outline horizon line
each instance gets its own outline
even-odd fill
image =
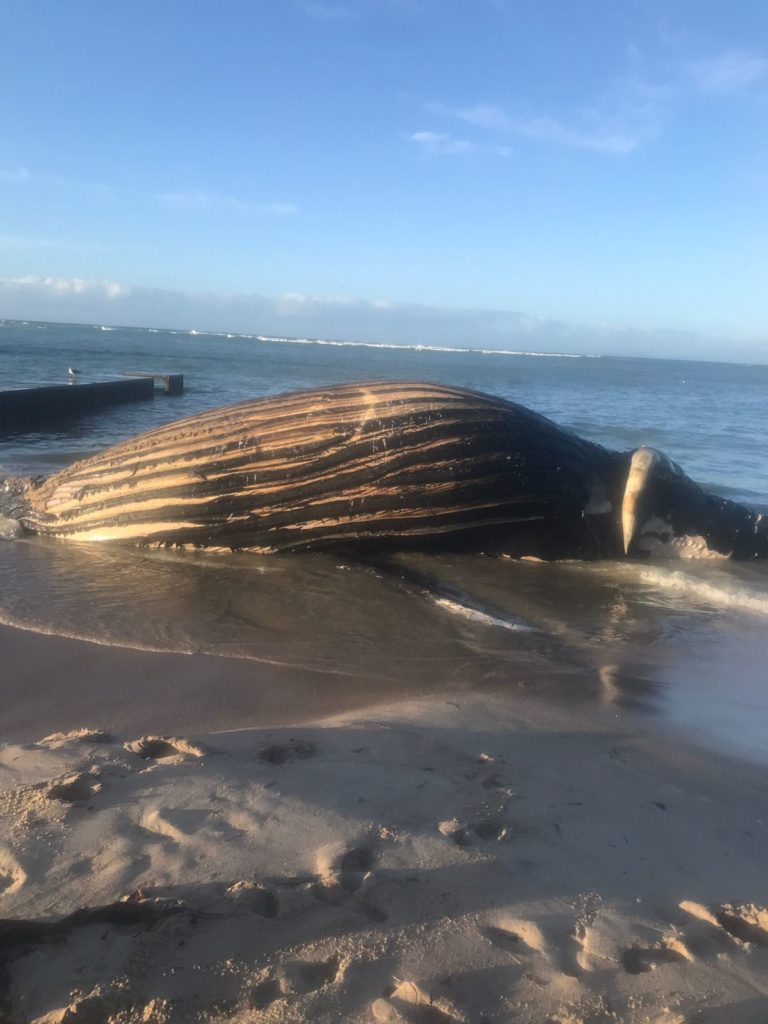
[[[547,351],[517,350],[474,346],[432,345],[428,343],[408,344],[355,340],[274,335],[229,331],[199,330],[192,328],[174,328],[124,324],[108,324],[83,321],[57,321],[0,317],[0,324],[67,326],[111,330],[129,330],[197,336],[248,339],[263,342],[324,345],[342,347],[355,347],[410,351],[454,352],[463,354],[476,353],[483,355],[507,355],[511,356],[577,359],[606,359],[693,363],[749,367],[753,366],[768,367],[768,362],[693,358],[681,356],[673,357],[580,352],[570,353]]]

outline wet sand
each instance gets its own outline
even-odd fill
[[[188,730],[196,733],[252,725],[272,726],[310,721],[336,712],[373,705],[379,700],[376,679],[245,659],[136,650],[22,630],[0,624],[0,656],[2,660],[2,711],[0,715],[2,741],[25,742],[37,739],[45,732],[76,730],[85,722],[92,728],[132,732]],[[392,681],[384,684],[392,694]]]
[[[4,745],[0,749],[0,1019],[16,1022],[347,1022],[585,1024],[755,1024],[768,1016],[768,875],[763,857],[768,835],[768,777],[764,768],[699,749],[682,734],[597,701],[562,706],[530,695],[446,692],[379,703],[369,686],[352,709],[349,681],[230,659],[124,650],[2,628]]]

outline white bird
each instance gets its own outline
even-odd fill
[[[73,377],[81,373],[80,372],[79,370],[69,366],[67,372],[70,377]]]

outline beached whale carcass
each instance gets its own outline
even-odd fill
[[[762,516],[725,499],[706,494],[666,457],[648,448],[619,454],[576,436],[521,405],[458,387],[414,382],[375,382],[328,387],[260,399],[209,411],[157,428],[77,463],[43,481],[15,484],[15,511],[26,530],[77,541],[109,541],[277,551],[345,545],[387,547],[439,546],[548,559],[618,557],[652,548],[748,558],[768,556],[768,524]]]

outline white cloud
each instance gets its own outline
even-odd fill
[[[66,179],[58,175],[41,174],[36,172],[31,171],[27,166],[19,165],[18,166],[9,168],[0,168],[0,181],[19,184],[31,184],[61,186],[67,184]]]
[[[100,285],[109,299],[118,299],[128,294],[130,290],[125,286],[115,282],[107,282]]]
[[[115,282],[97,281],[79,278],[65,278],[49,276],[26,275],[17,277],[0,277],[0,286],[7,291],[26,292],[28,296],[87,296],[104,297],[111,300],[125,298],[131,291],[128,287]]]
[[[256,208],[256,212],[264,214],[272,214],[280,216],[285,215],[292,215],[298,213],[299,209],[297,205],[293,203],[283,202],[270,202],[259,204]]]
[[[128,325],[333,341],[355,341],[381,345],[409,345],[559,353],[612,353],[713,358],[741,358],[766,362],[766,338],[714,338],[692,332],[577,326],[536,318],[511,310],[448,307],[295,292],[276,297],[253,294],[192,293],[140,287],[128,288],[115,282],[32,276],[0,279],[0,316],[9,319]]]
[[[583,124],[579,127],[567,124],[555,117],[545,116],[522,119],[515,119],[498,106],[479,104],[474,106],[458,108],[453,112],[457,118],[488,131],[520,136],[538,141],[606,153],[622,154],[631,152],[639,146],[643,136],[638,126],[635,130],[612,126],[609,118],[595,111],[585,112],[582,116]],[[495,147],[501,155],[510,155],[509,147]]]
[[[446,133],[438,133],[431,131],[421,131],[410,134],[409,140],[420,146],[425,150],[431,153],[443,155],[454,155],[468,152],[474,147],[468,140],[456,138]]]
[[[86,251],[103,250],[107,248],[103,243],[83,240],[79,241],[32,236],[20,236],[0,234],[0,247],[12,248],[16,249],[25,248],[61,249],[65,250]]]
[[[283,294],[275,300],[276,308],[281,312],[311,312],[312,310],[325,309],[333,307],[342,308],[353,306],[359,301],[347,296],[320,296],[309,294],[292,292]]]
[[[457,117],[469,123],[491,131],[509,132],[514,130],[514,122],[502,109],[496,106],[485,104],[478,104],[471,107],[464,107],[453,111]]]
[[[423,12],[425,5],[424,0],[350,0],[346,3],[329,2],[329,0],[295,0],[299,8],[315,19],[328,22],[343,22],[381,13],[388,15],[417,14]]]
[[[24,277],[0,278],[0,316],[7,318],[118,324],[245,333],[287,337],[364,341],[377,344],[406,344],[515,347],[515,338],[527,347],[566,344],[568,329],[553,322],[540,321],[512,311],[452,308],[396,302],[381,298],[370,300],[346,296],[291,292],[276,296],[253,294],[191,293],[147,288],[128,288],[115,282],[29,275]]]
[[[742,49],[730,49],[706,60],[677,61],[662,72],[657,59],[651,75],[642,66],[647,63],[638,45],[630,44],[627,51],[628,65],[625,72],[609,82],[594,102],[555,112],[523,110],[486,102],[453,106],[433,101],[422,105],[425,111],[444,122],[453,119],[473,127],[478,134],[466,141],[468,146],[480,152],[495,152],[499,155],[511,156],[509,145],[492,147],[486,139],[492,136],[531,141],[618,156],[630,154],[660,135],[671,120],[683,116],[686,107],[699,95],[719,95],[745,93],[759,85],[768,85],[768,58],[758,52]],[[419,133],[425,140],[447,138],[435,132],[425,131]]]
[[[622,154],[631,152],[639,146],[640,140],[637,136],[627,132],[604,130],[589,131],[568,126],[553,117],[539,117],[515,123],[514,130],[518,133],[531,139],[599,152]]]
[[[692,62],[687,65],[687,71],[695,86],[702,92],[712,94],[725,94],[737,92],[764,81],[768,76],[768,58],[750,51],[731,49],[709,59]]]
[[[8,182],[28,182],[31,178],[31,173],[27,167],[20,166],[13,168],[0,169],[0,180]]]
[[[161,193],[157,197],[163,204],[171,208],[202,211],[228,211],[232,213],[281,216],[292,215],[298,212],[298,208],[294,203],[284,202],[252,202],[221,194],[202,190],[193,189],[185,191]]]

